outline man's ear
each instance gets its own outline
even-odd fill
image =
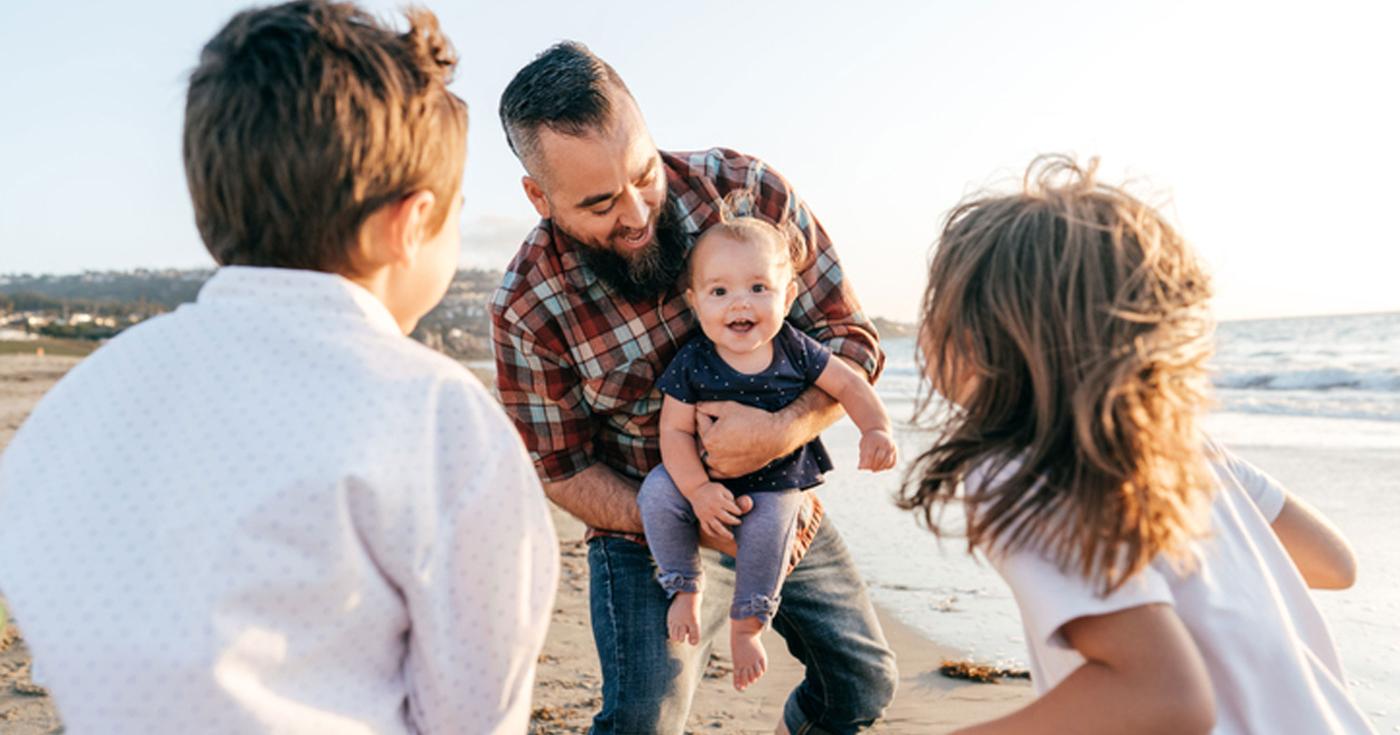
[[[528,175],[521,178],[522,185],[527,197],[541,218],[546,220],[552,216],[551,208],[548,199],[538,181]]]

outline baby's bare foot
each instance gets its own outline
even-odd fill
[[[673,598],[667,614],[668,640],[675,642],[687,642],[693,645],[698,645],[700,638],[700,622],[701,592],[679,592]]]
[[[749,617],[731,621],[731,653],[733,661],[733,682],[736,690],[742,691],[762,677],[767,669],[766,651],[761,642],[760,635],[763,629],[762,623],[756,618]]]

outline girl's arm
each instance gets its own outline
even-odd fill
[[[1353,552],[1343,535],[1321,513],[1293,494],[1287,492],[1283,507],[1270,525],[1309,587],[1324,589],[1346,589],[1354,584],[1356,576],[1356,560]]]
[[[877,471],[892,468],[897,460],[897,450],[893,439],[890,420],[884,407],[873,387],[863,374],[859,373],[843,360],[832,358],[815,381],[816,386],[837,400],[862,433],[859,467]]]
[[[1357,560],[1342,534],[1317,511],[1262,470],[1217,443],[1212,448],[1220,458],[1228,479],[1244,490],[1269,522],[1274,533],[1309,587],[1331,589],[1346,589],[1355,582]]]
[[[1059,629],[1065,640],[1087,660],[1084,664],[1057,686],[1027,706],[1002,718],[957,731],[957,735],[1032,734],[1160,733],[1173,735],[1210,732],[1215,723],[1214,700],[1208,673],[1193,640],[1170,605],[1148,604],[1103,615],[1076,618]]]

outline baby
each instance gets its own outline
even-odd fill
[[[652,471],[641,486],[639,500],[647,541],[659,568],[658,581],[672,598],[667,621],[669,639],[697,644],[700,638],[701,572],[698,552],[699,532],[737,541],[735,592],[730,614],[735,688],[742,691],[765,673],[768,659],[758,636],[779,608],[779,592],[793,541],[803,491],[819,484],[833,464],[818,439],[750,474],[717,482],[710,479],[698,453],[695,434],[697,401],[733,400],[772,412],[782,409],[813,384],[837,399],[861,431],[859,468],[880,471],[894,467],[898,455],[886,411],[866,378],[841,360],[831,358],[831,351],[783,320],[798,293],[793,253],[802,241],[782,228],[753,217],[728,217],[703,233],[690,254],[687,299],[704,333],[683,346],[657,383],[665,397],[661,415],[662,465]],[[734,498],[747,493],[754,503],[744,514]]]

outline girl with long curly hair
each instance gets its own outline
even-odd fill
[[[1319,514],[1262,472],[1204,436],[1199,423],[1208,403],[1207,361],[1213,349],[1209,278],[1191,248],[1154,209],[1064,157],[1041,157],[1030,166],[1021,193],[968,200],[950,214],[932,260],[919,334],[924,371],[942,400],[927,395],[922,408],[940,407],[942,423],[933,445],[914,461],[898,501],[939,533],[949,506],[965,523],[968,548],[983,554],[1012,588],[1022,616],[1037,701],[1004,718],[967,729],[963,733],[1366,733],[1372,730],[1349,695],[1334,645],[1306,587],[1344,588],[1353,584],[1355,561],[1345,540]]]

